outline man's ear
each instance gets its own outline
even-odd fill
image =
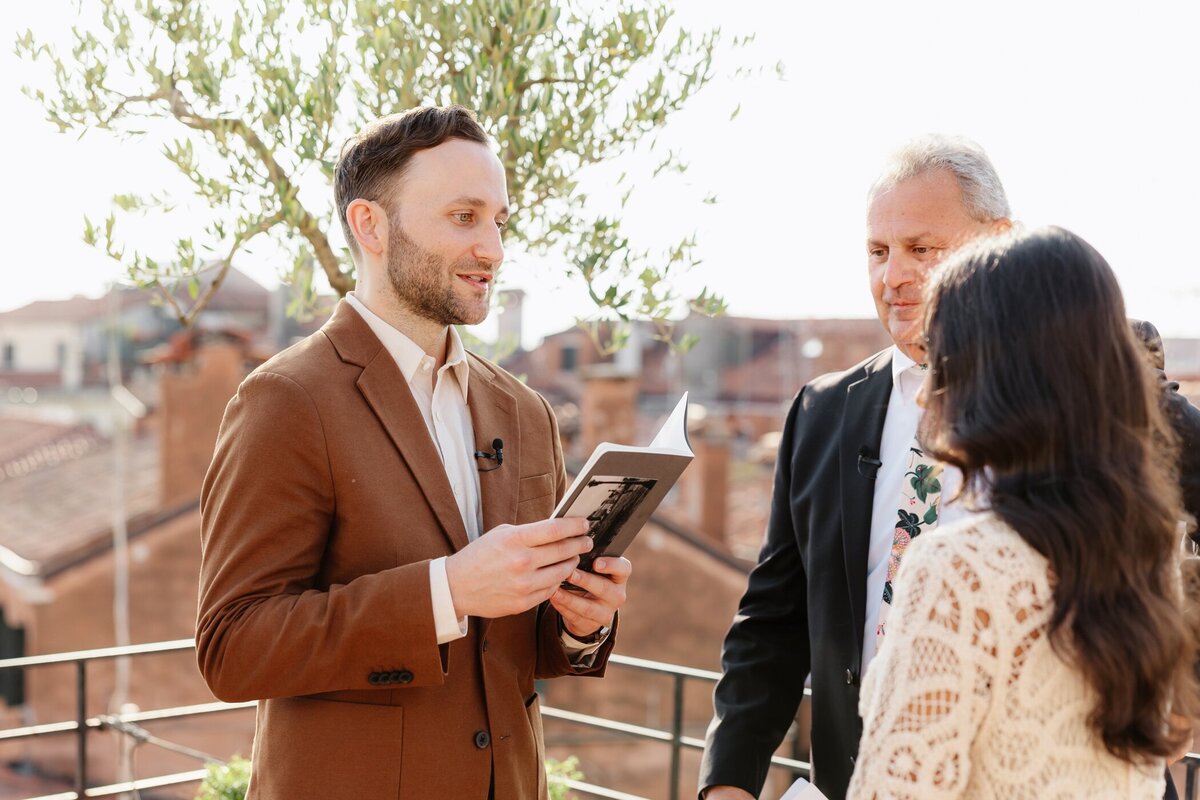
[[[382,254],[388,238],[388,221],[386,213],[381,204],[372,201],[359,198],[354,200],[347,206],[346,217],[348,225],[358,245],[360,252],[378,256]]]
[[[1007,218],[1000,218],[992,222],[990,233],[994,235],[1009,232],[1013,227],[1013,223],[1011,219]]]

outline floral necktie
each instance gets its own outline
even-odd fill
[[[885,632],[885,625],[893,600],[893,583],[903,555],[912,539],[937,526],[941,487],[940,477],[943,465],[925,454],[915,437],[907,455],[908,461],[907,469],[902,483],[900,500],[877,629],[877,645],[881,645]]]

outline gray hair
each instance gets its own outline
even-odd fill
[[[870,200],[905,181],[935,170],[947,170],[956,177],[967,212],[975,219],[986,222],[1010,218],[1011,212],[1006,194],[997,172],[983,149],[975,142],[964,137],[929,134],[912,140],[893,154],[872,186],[868,196]]]

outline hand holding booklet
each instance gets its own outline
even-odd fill
[[[694,456],[687,435],[687,393],[685,393],[649,446],[640,447],[604,442],[596,448],[554,511],[553,517],[586,517],[590,523],[588,534],[594,541],[593,549],[581,557],[579,569],[592,571],[592,564],[597,557],[621,555],[676,482]]]

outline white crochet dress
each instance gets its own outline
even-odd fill
[[[848,798],[1051,800],[1083,798],[1158,799],[1165,792],[1163,761],[1136,768],[1110,755],[1086,723],[1097,697],[1079,672],[1056,655],[1046,633],[1053,603],[1046,559],[993,514],[980,514],[916,538],[905,553],[897,579],[895,606],[882,647],[866,673],[859,702],[865,729]]]

